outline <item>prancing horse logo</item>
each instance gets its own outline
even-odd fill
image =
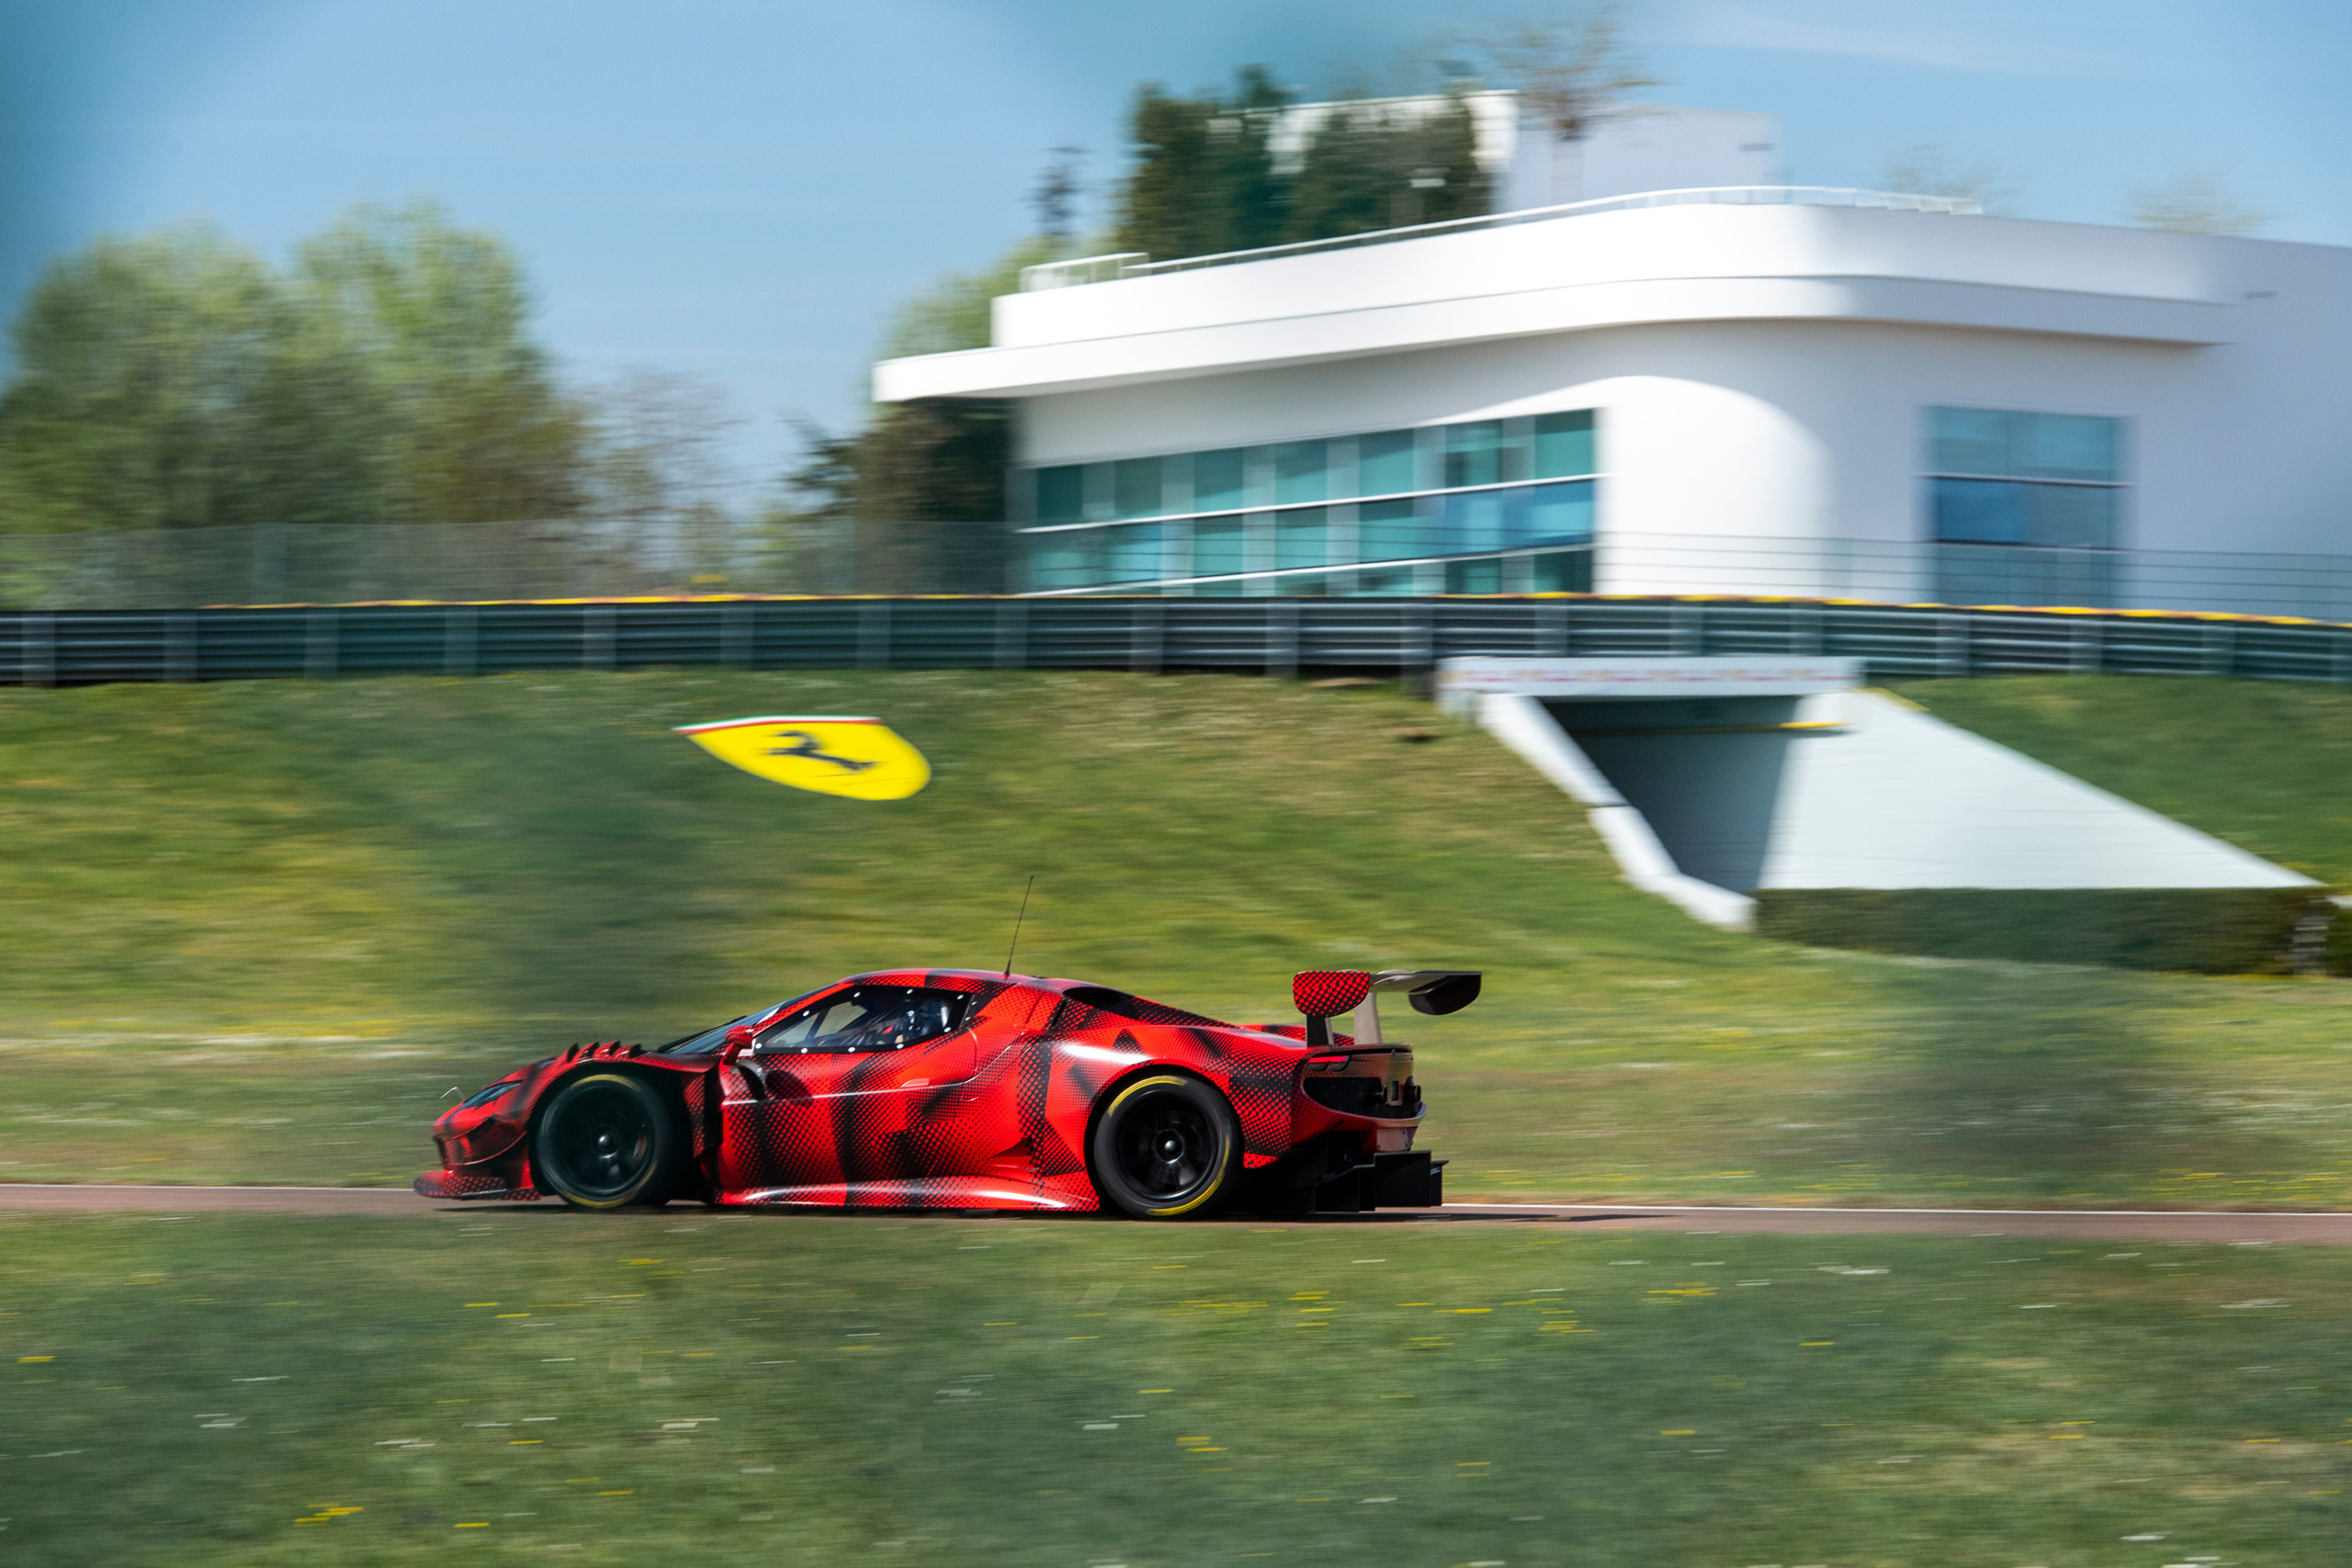
[[[775,733],[770,739],[797,741],[797,745],[787,748],[771,748],[765,751],[768,756],[805,760],[832,763],[852,773],[860,773],[876,765],[876,761],[862,761],[835,756],[822,751],[819,739],[806,731],[784,730]]]

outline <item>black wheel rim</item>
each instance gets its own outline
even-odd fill
[[[589,1085],[568,1095],[552,1109],[541,1141],[559,1187],[587,1199],[609,1199],[626,1194],[642,1179],[654,1160],[658,1131],[652,1111],[639,1095],[616,1085]]]
[[[1175,1201],[1193,1194],[1211,1178],[1220,1153],[1217,1128],[1201,1108],[1174,1094],[1159,1093],[1131,1106],[1121,1119],[1114,1141],[1119,1173],[1136,1194],[1156,1203]]]

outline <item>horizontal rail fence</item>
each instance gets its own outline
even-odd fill
[[[1453,655],[1604,656],[1857,656],[1875,677],[2066,672],[2211,675],[2278,680],[2352,682],[2352,627],[2235,621],[1864,604],[1549,599],[870,598],[759,601],[323,606],[0,613],[0,682],[40,686],[107,682],[407,674],[470,676],[528,671],[717,667],[753,669],[929,668],[1417,674]]]

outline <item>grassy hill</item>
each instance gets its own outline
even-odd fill
[[[1901,693],[1944,718],[2325,883],[2352,883],[2352,689],[2317,684],[2198,678],[2050,676],[1906,682]]]
[[[219,1179],[390,1183],[417,1168],[438,1096],[575,1038],[663,1038],[865,966],[1000,964],[1023,882],[1038,876],[1019,966],[1098,979],[1231,1018],[1285,1017],[1286,976],[1312,965],[1464,964],[1488,970],[1488,998],[1455,1019],[1414,1021],[1453,1193],[1770,1200],[2335,1203],[2352,1201],[2352,1119],[2336,1103],[2352,986],[1939,963],[1802,951],[1706,929],[1623,885],[1576,807],[1495,744],[1396,692],[1225,678],[961,672],[795,675],[707,671],[0,691],[0,1032],[12,1087],[0,1107],[0,1179]],[[912,801],[876,806],[791,792],[728,769],[669,731],[681,723],[796,710],[882,715],[933,758],[936,782]]]

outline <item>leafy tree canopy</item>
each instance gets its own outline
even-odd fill
[[[50,266],[15,322],[16,374],[0,399],[0,530],[37,533],[277,523],[450,522],[572,514],[586,503],[581,481],[589,427],[582,410],[561,395],[527,329],[528,298],[517,262],[494,235],[456,228],[437,208],[423,204],[394,210],[361,207],[300,249],[293,265],[282,272],[206,224],[181,225],[136,238],[105,238]]]

